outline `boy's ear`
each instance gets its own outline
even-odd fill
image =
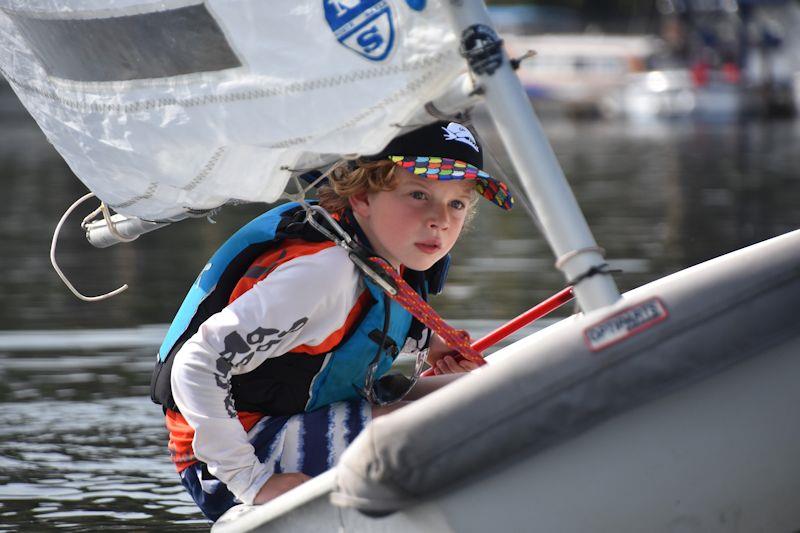
[[[369,200],[367,192],[361,192],[352,195],[348,198],[352,211],[357,214],[363,217],[368,216],[369,212]]]

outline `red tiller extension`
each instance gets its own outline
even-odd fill
[[[472,343],[471,347],[476,351],[481,352],[523,327],[544,316],[572,300],[574,296],[573,287],[569,286],[494,330],[482,338]],[[431,376],[435,374],[433,368],[430,368],[421,374],[423,376]]]

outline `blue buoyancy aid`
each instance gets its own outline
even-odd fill
[[[381,289],[365,276],[364,281],[371,296],[371,303],[359,322],[353,326],[340,344],[324,355],[290,353],[268,359],[253,371],[232,377],[232,394],[237,410],[262,412],[271,415],[283,415],[312,410],[331,403],[357,397],[364,384],[368,367],[379,350],[378,377],[388,371],[394,359],[409,338],[413,339],[415,348],[425,349],[430,339],[428,331],[396,302],[387,297]],[[304,222],[305,212],[297,203],[288,203],[273,209],[251,221],[227,240],[210,259],[191,288],[172,323],[161,347],[151,383],[151,399],[167,408],[177,410],[171,393],[170,376],[174,355],[205,320],[225,307],[234,288],[254,260],[268,250],[278,248],[287,237],[322,242],[323,237]],[[441,289],[449,261],[448,256],[424,273],[406,269],[404,277],[425,299],[429,290],[437,294]],[[355,225],[349,230],[360,234],[359,228]],[[241,343],[243,349],[250,349],[246,343]]]

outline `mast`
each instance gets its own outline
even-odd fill
[[[568,184],[562,170],[527,97],[493,28],[483,0],[443,0],[456,34],[461,36],[461,52],[467,60],[477,85],[483,93],[487,108],[514,165],[524,189],[540,220],[547,239],[556,257],[556,265],[564,274],[569,284],[574,284],[576,298],[582,310],[587,312],[612,304],[620,298],[619,290],[609,272],[608,267]]]

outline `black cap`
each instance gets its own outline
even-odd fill
[[[477,192],[504,209],[510,209],[513,204],[513,198],[506,185],[482,170],[483,162],[483,152],[471,130],[456,122],[448,122],[440,121],[404,134],[392,140],[384,150],[368,159],[376,160],[387,158],[412,173],[421,177],[440,180],[475,180]]]

